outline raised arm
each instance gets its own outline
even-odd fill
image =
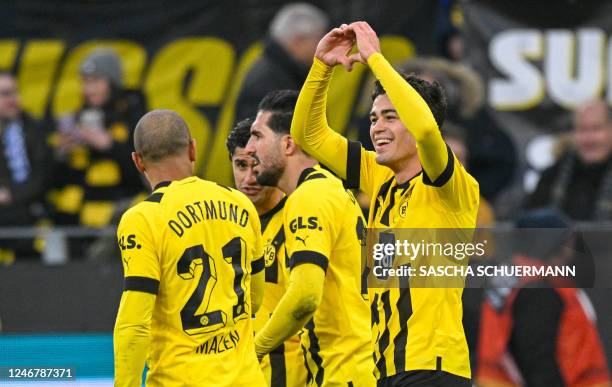
[[[378,36],[366,22],[357,22],[343,28],[344,32],[348,34],[352,31],[355,35],[359,51],[360,61],[367,62],[375,76],[380,82],[396,110],[402,122],[416,140],[419,159],[428,178],[433,182],[443,173],[447,165],[449,152],[448,152],[433,114],[425,101],[419,94],[389,63],[381,54]]]
[[[348,143],[344,137],[329,127],[326,116],[327,94],[334,66],[341,63],[348,70],[352,68],[352,63],[347,56],[354,44],[354,40],[346,36],[340,28],[334,28],[321,39],[316,50],[314,61],[307,78],[301,90],[295,110],[291,127],[291,135],[300,147],[323,164],[330,168],[341,178],[346,179],[346,167]]]

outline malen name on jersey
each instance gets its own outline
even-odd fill
[[[177,236],[182,237],[186,229],[188,229],[204,220],[223,220],[233,222],[244,228],[248,223],[249,215],[247,210],[239,207],[234,203],[229,203],[219,200],[215,201],[211,200],[201,201],[197,201],[192,204],[185,205],[185,210],[177,210],[176,218],[168,221],[168,225]]]
[[[195,352],[198,354],[218,354],[236,348],[240,339],[240,337],[237,330],[233,330],[228,333],[214,336],[210,339],[204,343],[196,347]]]

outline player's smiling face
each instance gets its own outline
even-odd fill
[[[254,203],[256,208],[266,203],[268,199],[273,193],[274,191],[272,187],[265,187],[257,183],[255,169],[257,162],[255,158],[247,153],[245,148],[237,147],[232,157],[232,165],[235,184],[235,187],[243,193]]]
[[[258,183],[264,186],[276,186],[285,169],[285,161],[282,155],[282,139],[284,136],[275,132],[267,125],[269,120],[273,113],[268,111],[259,111],[251,127],[251,136],[246,146],[245,150],[248,154],[253,155],[258,162],[258,164],[254,169]]]
[[[381,94],[375,98],[370,115],[370,136],[376,152],[376,160],[378,164],[384,165],[390,168],[396,172],[402,168],[411,158],[417,156],[416,141],[401,121],[397,112],[386,94]]]

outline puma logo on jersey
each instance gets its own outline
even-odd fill
[[[298,241],[302,242],[305,247],[306,245],[306,239],[310,236],[304,236],[306,237],[302,238],[299,236],[295,236],[296,240],[297,241]]]
[[[131,257],[127,258],[122,258],[123,262],[125,262],[126,268],[130,269],[129,268],[129,262],[131,259]]]

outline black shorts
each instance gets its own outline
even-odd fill
[[[472,387],[472,383],[470,379],[458,376],[444,371],[424,370],[417,370],[413,371],[407,371],[388,377],[378,380],[377,387],[400,387],[407,386],[430,387]]]

